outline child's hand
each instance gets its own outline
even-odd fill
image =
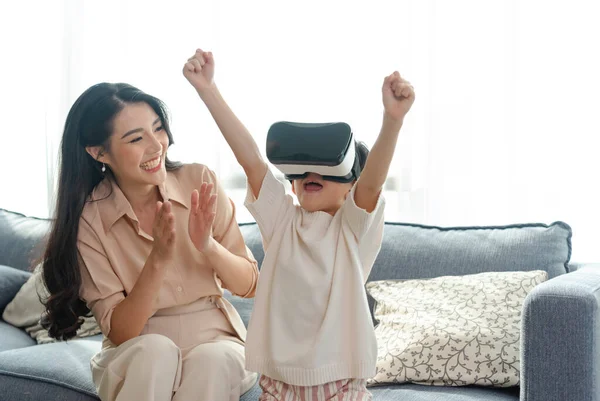
[[[211,194],[213,188],[213,184],[203,183],[199,192],[195,189],[192,193],[191,202],[191,207],[188,227],[190,238],[198,251],[203,252],[207,249],[211,238],[212,231],[212,227],[215,217],[216,194]]]
[[[396,71],[384,79],[384,83],[382,89],[382,94],[385,114],[395,120],[402,120],[410,109],[415,99],[414,87],[407,81],[403,79],[397,71]]]
[[[186,78],[198,92],[202,91],[212,86],[214,75],[215,65],[213,56],[211,52],[204,52],[200,49],[197,49],[194,55],[188,59],[183,68],[183,73]]]

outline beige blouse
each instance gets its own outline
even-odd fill
[[[111,317],[114,309],[131,291],[153,247],[153,238],[142,230],[130,204],[114,180],[106,177],[94,190],[86,203],[79,223],[78,246],[82,279],[80,295],[94,315],[104,335],[108,336],[111,329]],[[177,170],[167,172],[166,182],[159,189],[162,199],[172,201],[172,211],[175,217],[176,239],[174,256],[171,264],[168,268],[154,306],[154,311],[175,306],[188,304],[200,298],[213,295],[222,296],[224,285],[212,267],[191,242],[188,232],[188,221],[192,190],[199,189],[203,182],[213,183],[217,196],[216,216],[213,225],[213,238],[232,253],[247,259],[253,271],[253,281],[246,294],[238,294],[244,297],[253,296],[258,276],[257,264],[250,250],[246,247],[235,218],[235,206],[219,185],[214,172],[201,164],[187,164]],[[245,338],[245,329],[238,314],[229,302],[225,302],[224,311],[239,335]]]

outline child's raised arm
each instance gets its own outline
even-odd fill
[[[376,206],[378,198],[386,179],[395,149],[399,132],[405,116],[411,107],[415,99],[414,89],[410,83],[402,78],[397,71],[385,78],[382,89],[382,93],[384,108],[384,114],[382,126],[380,133],[368,156],[365,166],[356,184],[355,199],[356,205],[368,212],[372,212]]]
[[[213,80],[215,65],[212,53],[198,49],[194,55],[188,59],[183,69],[183,74],[196,90],[210,112],[223,135],[233,152],[238,162],[244,169],[254,196],[257,198],[268,167],[262,156],[256,143],[251,135],[229,107],[221,95]]]

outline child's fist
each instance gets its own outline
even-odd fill
[[[200,49],[197,49],[194,55],[188,59],[183,68],[183,73],[186,78],[197,91],[201,91],[211,86],[213,82],[215,67],[214,59],[211,52],[205,52]]]
[[[382,89],[382,94],[385,113],[391,118],[399,120],[403,119],[410,109],[415,99],[415,94],[413,86],[407,81],[403,79],[397,71],[396,71],[385,78]]]

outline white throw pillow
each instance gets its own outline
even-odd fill
[[[39,344],[55,342],[56,340],[50,337],[47,330],[43,328],[39,322],[45,308],[42,302],[46,300],[48,295],[42,276],[41,265],[38,265],[28,280],[20,289],[14,298],[6,307],[2,317],[6,322],[16,327],[24,328],[30,335]],[[78,330],[75,338],[86,337],[102,333],[93,316],[91,317],[83,317],[84,321],[82,325]]]
[[[412,382],[421,384],[458,386],[471,385],[506,387],[519,385],[520,371],[520,336],[522,305],[527,294],[538,284],[548,279],[544,270],[524,272],[493,272],[461,276],[450,276],[418,280],[391,280],[368,282],[367,289],[376,302],[374,314],[379,323],[375,329],[378,346],[377,374],[367,383],[371,384]]]

